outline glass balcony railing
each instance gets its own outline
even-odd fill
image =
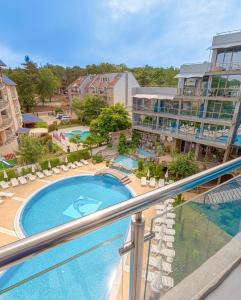
[[[191,299],[195,296],[206,292],[211,282],[223,274],[224,270],[240,257],[240,241],[241,201],[241,176],[237,177],[176,207],[182,200],[182,196],[174,197],[190,190],[194,193],[199,186],[234,170],[241,168],[241,157],[231,161],[175,182],[167,178],[159,180],[158,188],[149,192],[63,224],[41,232],[0,248],[0,286],[0,292],[1,298],[10,300],[14,299],[95,299],[128,300],[159,299],[164,296],[174,300],[177,293],[180,299]],[[155,178],[149,180],[157,187]]]
[[[239,61],[234,62],[222,63],[212,64],[211,67],[210,71],[216,72],[221,71],[226,71],[241,70],[241,62]]]
[[[228,98],[232,97],[237,98],[235,97],[240,97],[241,93],[240,88],[238,87],[236,88],[212,88],[209,90],[208,91],[208,96],[211,97],[228,97]]]

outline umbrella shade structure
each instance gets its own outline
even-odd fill
[[[66,155],[65,159],[65,163],[68,163],[68,157]]]
[[[32,165],[32,173],[35,173],[35,167],[36,166]]]
[[[169,174],[168,176],[168,169],[165,174],[165,178],[168,178]]]
[[[48,169],[51,169],[52,168],[51,163],[52,162],[48,161]]]
[[[4,179],[8,179],[8,176],[6,170],[5,171],[4,169],[3,174]]]
[[[147,178],[150,178],[150,170],[148,168],[147,174]]]

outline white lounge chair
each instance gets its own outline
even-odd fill
[[[88,161],[87,161],[83,159],[81,159],[80,162],[82,162],[84,165],[88,165],[89,164]]]
[[[76,168],[76,165],[72,163],[70,163],[69,162],[68,167],[74,169]]]
[[[147,186],[147,181],[146,177],[141,177],[141,186]]]
[[[0,185],[2,189],[6,189],[10,187],[9,183],[7,182],[2,181],[1,183],[0,181]]]
[[[55,174],[60,174],[60,170],[56,167],[52,168],[52,170],[54,173]]]
[[[45,177],[43,173],[38,171],[37,173],[36,171],[36,175],[39,176],[37,177],[41,179]]]
[[[65,165],[61,165],[60,168],[64,171],[66,172],[70,169]]]
[[[162,276],[161,279],[163,288],[169,289],[173,287],[174,285],[174,281],[172,277],[168,276]]]
[[[15,194],[11,192],[0,192],[0,197],[12,198]]]
[[[48,170],[43,170],[44,175],[49,177],[49,176],[53,175],[53,172],[52,172]]]
[[[26,175],[27,178],[31,181],[32,181],[36,180],[36,176],[30,173]]]
[[[169,205],[174,203],[176,201],[173,199],[168,199],[164,201],[164,204]]]
[[[154,219],[156,220],[154,220],[156,226],[157,225],[166,224],[166,218],[163,216],[159,217]]]
[[[83,163],[78,161],[75,161],[74,164],[78,167],[82,167],[83,165]]]
[[[152,187],[156,187],[156,180],[153,176],[151,179],[150,177],[149,186]]]
[[[14,187],[19,185],[19,181],[15,178],[11,178],[13,179],[10,179],[11,185]]]
[[[159,183],[158,181],[159,187],[163,187],[165,184],[165,180],[163,179],[159,179]]]
[[[19,176],[21,177],[18,177],[19,182],[23,185],[27,183],[27,181],[25,177],[23,176]]]
[[[159,270],[163,269],[162,268],[162,261],[161,257],[154,257],[150,256],[149,261],[149,265],[158,269]]]

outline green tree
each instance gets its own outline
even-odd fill
[[[22,135],[20,138],[19,150],[18,153],[20,156],[22,162],[27,163],[34,163],[38,161],[42,157],[43,153],[43,149],[44,149],[39,139],[37,138],[26,135]]]
[[[39,72],[39,81],[36,87],[36,90],[44,106],[45,101],[47,100],[51,101],[51,99],[58,87],[60,87],[61,84],[59,80],[53,73],[50,69],[46,68],[42,68]]]
[[[75,97],[72,102],[72,108],[78,118],[81,122],[83,124],[89,125],[90,124],[92,120],[96,119],[99,115],[102,109],[107,106],[106,102],[102,97],[98,96],[87,95],[81,99],[79,97]]]
[[[81,136],[78,134],[74,135],[69,139],[70,142],[76,144],[77,148],[78,149],[81,142]]]
[[[123,105],[119,104],[117,104],[109,107],[103,108],[100,114],[96,119],[91,122],[90,126],[90,130],[97,135],[104,137],[108,139],[109,135],[109,133],[127,129],[131,127],[131,123],[128,111],[126,109]]]
[[[119,139],[119,141],[118,150],[120,154],[124,154],[126,153],[128,148],[126,138],[124,134],[122,133],[121,132]]]
[[[184,178],[192,175],[198,172],[199,169],[197,163],[194,161],[193,154],[194,153],[190,152],[186,154],[179,153],[181,154],[175,154],[173,158],[173,161],[168,164],[168,169],[170,174],[180,179],[180,178]]]
[[[89,136],[84,140],[82,142],[85,148],[86,147],[88,149],[92,157],[92,151],[95,145],[99,145],[104,141],[103,137],[96,135],[92,134]]]

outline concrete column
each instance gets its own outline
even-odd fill
[[[199,156],[200,148],[200,144],[197,143],[195,149],[194,159],[197,160]]]

